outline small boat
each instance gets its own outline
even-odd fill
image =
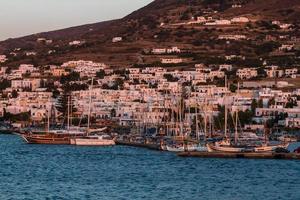
[[[279,144],[281,145],[264,145],[257,147],[254,148],[254,151],[257,152],[274,152],[275,150],[280,148],[287,149],[287,148],[289,144],[283,145]]]
[[[191,151],[205,152],[207,151],[207,147],[200,144],[189,144],[185,146],[183,145],[178,146],[174,145],[172,146],[166,145],[165,151],[166,149],[166,151],[175,152],[182,152],[186,151],[193,152]]]
[[[278,138],[281,142],[287,143],[290,143],[297,142],[297,138],[294,136],[285,135]]]
[[[184,152],[185,151],[184,146],[170,146],[166,145],[166,150],[172,152]]]
[[[84,146],[111,146],[115,145],[115,142],[110,136],[106,135],[89,135],[91,136],[78,137],[72,138],[70,139],[70,143],[71,145]]]
[[[207,145],[199,144],[192,144],[187,146],[187,151],[193,152],[191,151],[203,152],[207,152],[208,150],[206,146]]]
[[[220,145],[217,143],[213,144],[207,144],[207,148],[208,152],[220,152],[235,153],[251,151],[251,150],[244,147],[240,147],[228,146],[224,146]]]

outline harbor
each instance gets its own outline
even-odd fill
[[[119,145],[104,148],[94,147],[81,147],[69,145],[26,145],[19,136],[11,135],[0,135],[1,168],[0,179],[0,199],[38,199],[42,196],[51,199],[103,199],[112,200],[120,198],[125,199],[143,199],[147,200],[158,199],[199,199],[199,193],[209,199],[221,199],[215,198],[217,194],[224,199],[231,199],[243,197],[245,199],[297,199],[299,195],[299,160],[244,159],[230,159],[208,158],[210,159],[180,157],[174,153],[149,150],[144,148]],[[242,192],[237,193],[236,189]],[[252,193],[247,191],[257,191]]]
[[[209,151],[205,149],[200,151],[193,146],[189,145],[187,141],[181,141],[181,143],[186,144],[181,147],[183,148],[178,148],[171,150],[167,148],[167,142],[170,142],[170,138],[161,137],[157,138],[153,138],[139,137],[135,135],[131,136],[117,136],[113,139],[113,143],[94,143],[95,140],[93,139],[87,143],[81,144],[77,144],[77,146],[91,146],[95,147],[100,146],[115,146],[113,145],[132,147],[140,149],[145,149],[152,150],[160,152],[172,152],[173,154],[183,158],[193,157],[194,158],[204,158],[227,159],[259,159],[290,160],[300,160],[299,143],[293,143],[288,146],[295,146],[291,147],[286,146],[285,152],[283,149],[274,149],[269,151],[259,152],[255,152],[254,147],[252,150],[248,148],[248,152],[243,152]],[[21,133],[6,131],[2,133],[8,134],[6,133],[14,134],[19,137],[23,138],[25,142],[30,144],[63,145],[76,145],[74,138],[74,136],[68,138],[65,134],[58,138],[50,138],[48,143],[42,140],[40,141],[33,141],[29,142]],[[77,136],[77,138],[82,138],[82,136]],[[214,144],[211,142],[206,145]],[[43,137],[42,133],[39,137]],[[104,142],[102,139],[100,141]],[[95,141],[99,141],[98,139]]]

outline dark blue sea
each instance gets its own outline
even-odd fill
[[[64,199],[68,200],[85,199],[114,200],[136,200],[140,199],[147,200],[203,200],[241,200],[245,199],[254,200],[268,200],[283,199],[300,200],[300,161],[272,160],[216,159],[181,158],[172,153],[160,152],[142,149],[118,146],[105,148],[93,147],[55,146],[29,145],[24,143],[18,136],[8,135],[0,135],[0,200],[24,200],[52,199],[57,200]]]

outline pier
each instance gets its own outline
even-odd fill
[[[209,158],[221,158],[228,159],[237,158],[242,159],[240,158],[249,159],[277,159],[296,160],[300,160],[300,154],[298,153],[268,153],[270,152],[262,153],[237,153],[217,152],[181,152],[177,154],[177,155],[181,157],[190,157]]]
[[[145,148],[147,149],[160,151],[161,150],[160,145],[149,143],[150,144],[144,143],[133,142],[129,141],[117,140],[116,143],[117,145],[130,146],[134,147]]]

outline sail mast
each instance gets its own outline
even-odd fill
[[[198,120],[198,104],[196,101],[196,108],[195,112],[196,116],[196,137],[198,141],[199,139],[199,133]]]
[[[239,111],[237,106],[236,110],[235,121],[235,144],[237,144],[238,140],[238,115]],[[238,84],[238,88],[237,99],[239,96],[239,82]],[[235,102],[237,102],[236,100]]]
[[[228,121],[228,112],[227,101],[227,97],[226,99],[227,95],[227,91],[226,90],[225,98],[224,98],[225,114],[225,119],[224,128],[224,132],[225,138],[229,138],[227,134],[229,133],[227,133]],[[228,88],[227,81],[227,76],[225,76],[225,88],[229,89]]]
[[[68,96],[67,111],[67,128],[69,132],[70,129],[70,96]]]
[[[207,112],[206,114],[207,110],[207,104],[206,99],[205,97],[205,102],[204,117],[204,126],[205,140],[207,137]]]
[[[88,118],[88,124],[87,129],[88,133],[90,129],[90,120],[91,122],[90,118],[91,114],[91,109],[92,95],[93,81],[93,77],[91,83],[91,84],[89,92],[89,103]]]

